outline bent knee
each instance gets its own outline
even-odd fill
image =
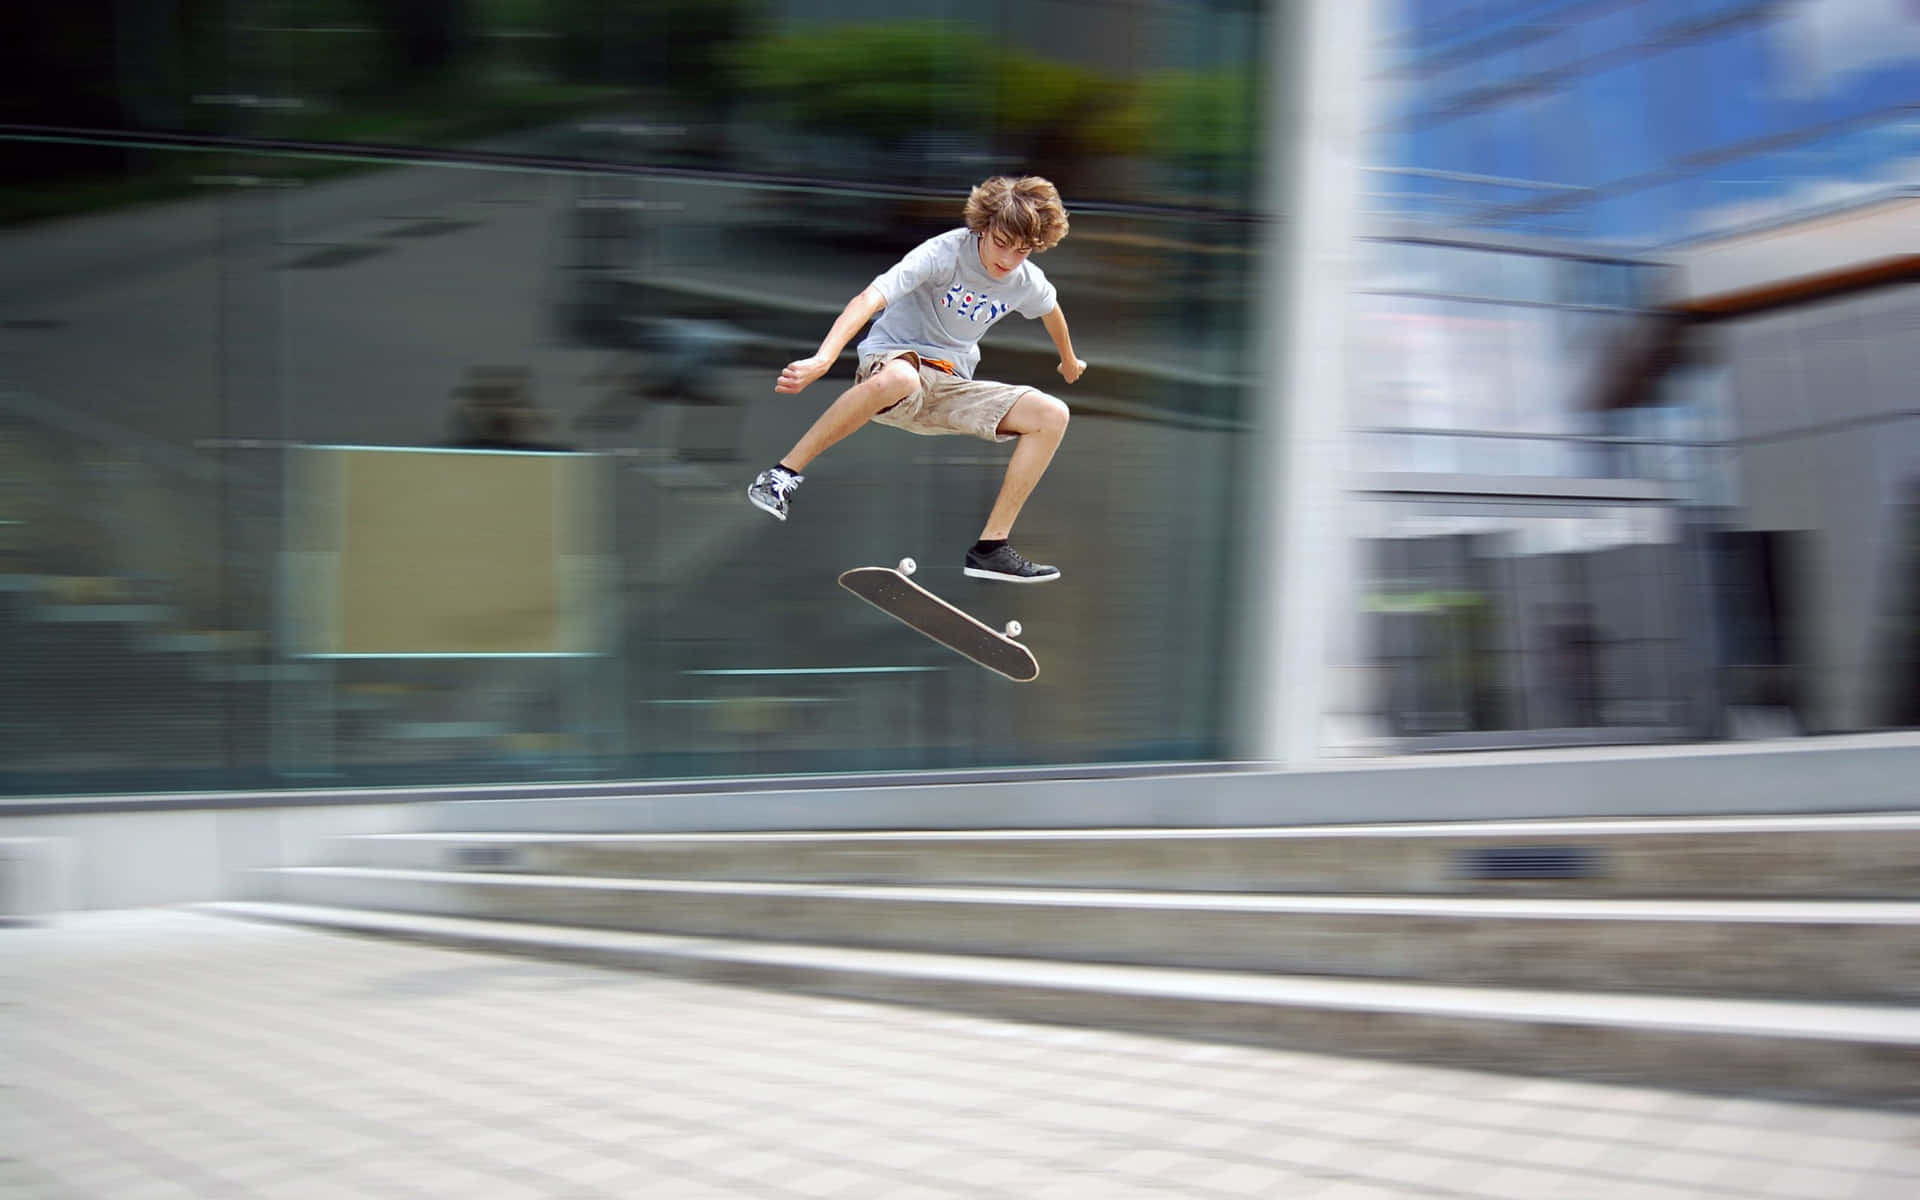
[[[885,364],[867,380],[890,404],[906,398],[918,390],[921,385],[919,371],[913,363],[904,359],[895,359]]]
[[[1028,406],[1028,422],[1032,427],[1030,431],[1064,435],[1070,420],[1070,410],[1064,402],[1049,394],[1030,390],[1023,399]]]

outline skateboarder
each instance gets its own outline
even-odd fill
[[[1053,183],[1036,176],[990,178],[972,190],[964,208],[965,226],[923,242],[849,302],[814,355],[786,365],[774,390],[795,395],[825,374],[847,344],[877,313],[879,318],[860,345],[855,385],[840,395],[778,463],[758,476],[747,492],[753,504],[782,520],[811,460],[871,420],[923,435],[964,434],[992,441],[1019,439],[979,541],[965,553],[964,573],[972,577],[1026,583],[1057,579],[1057,568],[1033,563],[1007,543],[1013,523],[1064,437],[1070,413],[1063,401],[1032,388],[973,379],[980,337],[1010,311],[1042,322],[1060,355],[1057,370],[1069,384],[1079,379],[1087,364],[1076,357],[1055,290],[1029,256],[1054,247],[1068,232],[1068,217]]]

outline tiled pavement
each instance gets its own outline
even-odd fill
[[[1920,1116],[1488,1074],[1016,1023],[751,990],[233,921],[177,910],[76,915],[45,926],[1,930],[0,1198],[206,1200],[223,1197],[696,1198],[1242,1198],[1494,1197],[1503,1200],[1676,1200],[1697,1197],[1908,1200],[1920,1195]]]

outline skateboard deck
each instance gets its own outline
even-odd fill
[[[908,578],[916,566],[909,558],[896,567],[862,567],[848,570],[839,577],[841,586],[911,627],[978,664],[1017,682],[1030,682],[1039,675],[1039,664],[1029,649],[1013,639],[1021,632],[1018,622],[1010,622],[1005,633],[996,631],[972,616],[936,596]]]

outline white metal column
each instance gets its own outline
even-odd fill
[[[1374,81],[1375,0],[1299,0],[1276,6],[1269,26],[1262,211],[1270,217],[1262,248],[1264,278],[1254,340],[1258,361],[1272,365],[1256,403],[1250,440],[1242,547],[1246,567],[1241,598],[1239,709],[1235,758],[1300,765],[1320,757],[1323,717],[1329,699],[1328,608],[1342,592],[1340,574],[1352,560],[1342,540],[1346,329],[1355,254],[1367,104]]]

